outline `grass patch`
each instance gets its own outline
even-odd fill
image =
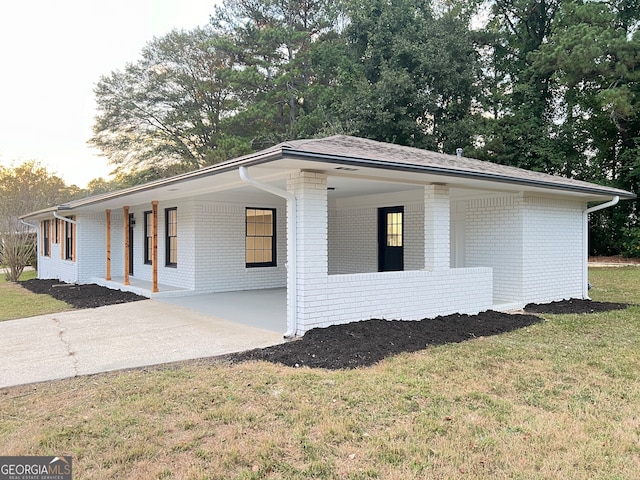
[[[612,479],[636,478],[640,463],[640,306],[625,310],[585,315],[544,315],[546,321],[518,331],[456,344],[450,344],[389,358],[373,367],[344,371],[297,369],[257,362],[237,365],[200,361],[79,378],[0,390],[0,451],[5,455],[72,454],[76,478],[101,479],[140,478],[191,479],[400,479],[444,478],[483,479]],[[598,300],[640,303],[640,269],[615,269],[592,271],[593,294]]]
[[[4,275],[0,273],[0,321],[22,318],[69,310],[73,307],[65,303],[54,299],[48,295],[35,294],[23,288],[18,284],[5,281]],[[20,280],[26,280],[35,278],[36,274],[34,271],[26,271],[21,275]]]
[[[638,283],[640,276],[640,267],[630,266],[632,267],[602,268],[589,268],[589,281],[593,287],[589,293],[593,300],[600,301],[607,301],[636,304],[640,303],[640,295]]]

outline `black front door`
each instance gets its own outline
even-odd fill
[[[129,214],[129,274],[132,275],[134,274],[134,224],[135,226],[134,214]]]
[[[403,215],[404,209],[401,205],[397,207],[389,207],[379,208],[378,213],[378,229],[379,271],[400,271],[404,269],[403,240]]]

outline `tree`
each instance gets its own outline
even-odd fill
[[[127,188],[184,173],[189,171],[188,167],[182,164],[170,164],[151,167],[143,169],[117,173],[112,180],[107,180],[101,177],[91,180],[81,192],[85,196],[92,196]]]
[[[397,2],[355,0],[348,3],[346,13],[350,21],[345,32],[346,51],[353,66],[346,68],[344,62],[338,65],[336,76],[342,87],[333,109],[346,128],[357,135],[378,140],[448,152],[454,152],[457,147],[469,146],[471,141],[472,105],[477,94],[476,77],[479,72],[476,53],[468,28],[468,19],[455,8],[434,13],[432,0],[402,0]]]
[[[481,79],[484,93],[479,102],[485,116],[484,128],[478,131],[478,143],[473,155],[491,161],[549,173],[567,173],[567,159],[558,144],[554,124],[555,109],[550,82],[551,72],[532,68],[531,56],[547,41],[552,33],[555,19],[561,0],[495,0],[490,3],[490,17],[485,27],[477,35],[482,56],[483,72]]]
[[[336,32],[339,14],[335,2],[328,0],[226,0],[223,7],[218,9],[212,20],[212,25],[230,41],[229,48],[235,58],[234,84],[241,107],[230,120],[235,131],[240,132],[251,139],[253,148],[258,149],[289,139],[313,136],[322,125],[324,118],[319,114],[317,97],[321,94],[323,79],[317,75],[315,60],[320,60],[315,50],[323,47],[323,40]]]
[[[95,90],[99,112],[94,125],[94,135],[89,142],[100,149],[117,171],[137,170],[151,168],[165,168],[169,165],[178,164],[190,170],[214,163],[248,151],[248,146],[237,140],[223,126],[225,119],[234,114],[238,107],[238,102],[232,90],[229,75],[233,75],[233,60],[220,45],[226,45],[225,40],[208,28],[201,28],[190,31],[173,31],[163,37],[152,40],[143,50],[140,60],[101,78]]]
[[[553,81],[557,105],[563,125],[569,134],[566,142],[581,159],[579,168],[575,168],[575,176],[599,181],[616,187],[638,192],[640,184],[640,53],[640,0],[606,2],[578,1],[564,3],[558,13],[558,22],[552,36],[532,57],[534,68],[546,75],[550,74]],[[638,228],[639,206],[637,200],[624,203],[612,210],[603,211],[593,216],[593,223],[600,228],[592,229],[592,253],[613,254],[625,251],[625,238],[631,236],[633,228]],[[640,253],[634,248],[635,256]]]
[[[638,193],[640,125],[639,52],[640,1],[636,0],[615,0],[611,2],[588,0],[496,0],[491,2],[491,15],[486,27],[480,33],[483,68],[481,107],[486,119],[478,137],[474,156],[497,162],[602,183]],[[592,216],[592,253],[615,254],[624,250],[625,240],[638,221],[638,202],[624,202],[614,209],[601,211]]]
[[[57,176],[49,173],[46,168],[34,161],[29,161],[18,166],[9,168],[0,166],[0,264],[7,268],[6,279],[13,282],[17,281],[24,269],[34,257],[36,232],[33,227],[20,221],[19,216],[68,200],[79,192],[76,187],[67,187],[63,180]]]

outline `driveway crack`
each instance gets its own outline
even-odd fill
[[[62,343],[65,347],[68,356],[71,358],[74,375],[74,377],[79,375],[78,362],[74,352],[69,341],[66,339],[65,335],[67,328],[63,326],[61,321],[57,318],[53,318],[53,320],[56,325],[58,329],[58,337]]]

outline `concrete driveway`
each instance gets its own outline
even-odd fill
[[[152,300],[135,302],[93,309],[79,310],[0,322],[0,388],[4,387],[102,372],[219,355],[284,343],[282,333],[240,324],[201,313],[181,306],[167,304]]]

